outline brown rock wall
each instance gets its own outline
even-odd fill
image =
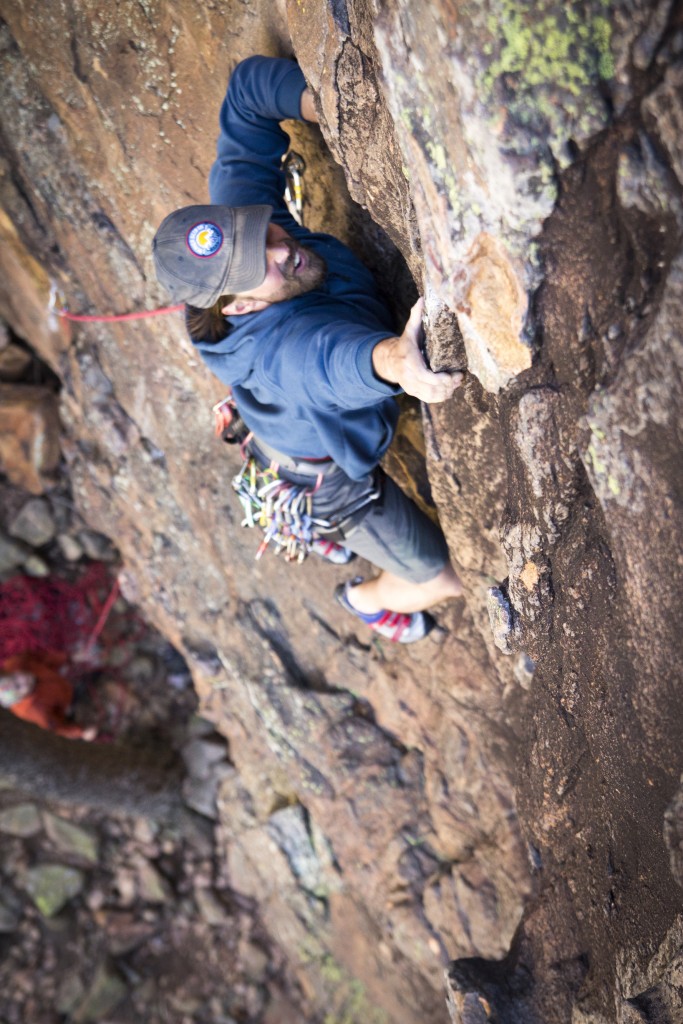
[[[65,335],[47,310],[50,277],[76,312],[121,312],[165,301],[150,275],[149,240],[162,213],[179,202],[204,199],[217,111],[231,65],[251,51],[281,51],[280,22],[253,5],[240,5],[228,12],[124,4],[112,13],[84,4],[67,13],[53,6],[6,10],[2,52],[5,159],[1,198],[24,248],[43,270],[20,278],[2,311],[21,335],[33,341],[63,379],[64,450],[80,507],[91,523],[116,539],[125,562],[124,589],[187,655],[205,706],[229,740],[240,783],[225,782],[226,857],[234,887],[259,899],[299,978],[312,1015],[328,1005],[358,1020],[445,1020],[441,972],[451,955],[502,956],[519,919],[529,879],[501,753],[512,742],[494,683],[480,694],[481,673],[488,674],[488,653],[457,634],[410,654],[372,647],[330,600],[337,572],[306,564],[297,575],[302,599],[292,602],[292,570],[272,559],[253,563],[254,538],[240,533],[228,483],[238,461],[211,439],[210,404],[222,395],[192,356],[177,317],[128,325],[75,325]],[[359,214],[342,202],[339,173],[322,162],[320,137],[303,129],[296,136],[312,171],[307,177],[310,215],[370,253],[389,282],[396,263],[388,243],[370,228],[359,238]],[[304,885],[295,839],[273,839],[274,822],[285,806],[300,807],[312,837]],[[363,69],[351,51],[342,64],[349,84]],[[386,221],[397,240],[406,238],[404,223]],[[385,170],[402,179],[397,159],[385,160]],[[348,117],[356,106],[344,93]],[[16,308],[31,311],[28,324]]]
[[[630,17],[586,4],[586,37],[569,8],[543,3],[534,29],[532,5],[498,1],[480,5],[342,2],[121,4],[112,9],[83,0],[72,6],[3,3],[0,31],[0,227],[2,233],[0,313],[60,374],[66,455],[79,505],[93,526],[116,539],[125,562],[124,589],[189,659],[204,709],[226,736],[237,772],[223,783],[221,824],[232,886],[257,900],[296,973],[310,1017],[398,1024],[447,1019],[440,972],[452,958],[452,1019],[584,1023],[656,1019],[652,1005],[674,1006],[681,902],[672,880],[675,796],[683,767],[676,700],[680,415],[680,48],[673,6],[632,4]],[[211,439],[210,405],[223,394],[194,357],[177,316],[134,324],[61,327],[47,305],[52,281],[76,311],[121,312],[166,301],[153,278],[148,246],[158,221],[174,205],[205,199],[219,104],[231,66],[251,52],[294,53],[317,94],[324,139],[344,168],[349,191],[397,245],[427,302],[431,365],[469,370],[453,400],[423,413],[430,484],[468,599],[441,612],[448,633],[406,652],[370,642],[330,600],[341,571],[308,563],[295,571],[271,557],[253,562],[254,538],[241,530],[228,483],[239,459]],[[348,199],[316,129],[295,127],[293,137],[307,160],[307,223],[330,228],[372,261],[402,312],[413,289],[390,243]],[[496,583],[509,625],[502,655],[490,630],[485,591]],[[568,75],[543,58],[542,37],[579,68]]]

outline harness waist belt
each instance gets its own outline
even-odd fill
[[[255,456],[263,461],[266,466],[275,462],[279,467],[290,473],[313,476],[326,475],[337,470],[337,466],[330,457],[309,459],[302,457],[289,456],[279,451],[255,436],[249,441],[249,446]]]

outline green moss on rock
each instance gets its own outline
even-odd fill
[[[611,52],[611,24],[602,12],[604,4],[582,5],[580,15],[575,1],[562,12],[553,0],[534,2],[530,0],[497,0],[498,10],[487,18],[487,28],[499,42],[497,56],[487,70],[484,80],[489,88],[503,74],[519,74],[521,87],[530,90],[544,85],[563,88],[576,95],[598,78],[609,79],[614,73],[614,64]]]
[[[601,92],[601,83],[613,77],[615,65],[612,53],[612,29],[606,0],[597,0],[581,5],[573,0],[564,9],[553,0],[491,0],[483,28],[487,38],[481,42],[480,51],[486,58],[479,77],[480,96],[487,108],[503,104],[508,114],[508,138],[514,136],[514,124],[527,136],[536,136],[541,146],[548,144],[560,166],[565,163],[562,150],[568,139],[580,140],[591,136],[605,126],[608,114]]]

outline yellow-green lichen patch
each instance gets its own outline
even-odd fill
[[[443,174],[447,171],[448,163],[445,148],[441,143],[435,142],[430,140],[426,145],[427,152],[438,170]]]
[[[582,5],[580,14],[575,0],[562,11],[549,0],[534,3],[527,0],[498,0],[496,11],[487,18],[487,28],[494,38],[493,52],[499,51],[484,77],[485,84],[491,87],[496,79],[505,74],[519,75],[521,84],[529,89],[544,85],[563,88],[576,96],[597,77],[610,79],[615,71],[611,50],[611,24],[602,12],[604,4]]]
[[[507,135],[510,142],[513,123],[521,128],[525,137],[535,136],[550,147],[561,166],[565,163],[562,147],[569,138],[580,139],[589,137],[604,127],[608,114],[599,83],[614,76],[614,61],[611,50],[612,33],[607,0],[594,0],[581,4],[573,0],[564,9],[549,0],[492,0],[483,27],[488,38],[480,50],[485,56],[485,66],[479,74],[480,97],[487,107],[499,106],[502,101],[509,115]]]

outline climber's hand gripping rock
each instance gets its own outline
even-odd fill
[[[461,372],[433,372],[426,366],[420,347],[422,335],[422,318],[424,307],[424,300],[420,297],[413,307],[403,332],[400,336],[384,339],[374,348],[372,358],[374,370],[383,380],[397,384],[408,394],[428,403],[439,403],[449,398],[461,383],[463,376]]]

